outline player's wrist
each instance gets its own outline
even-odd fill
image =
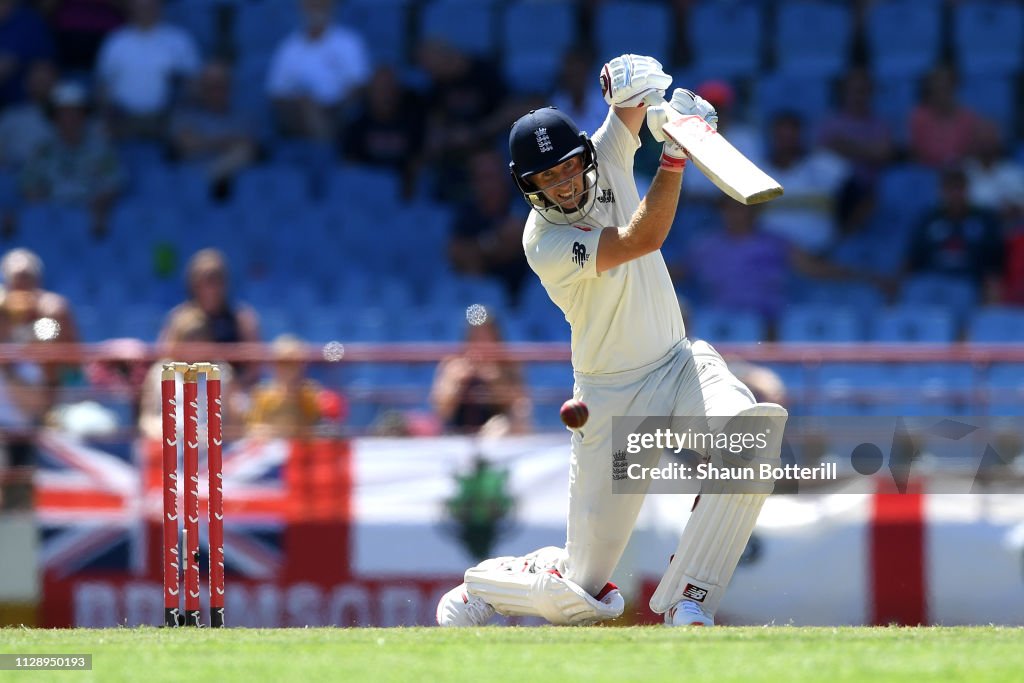
[[[663,149],[659,164],[659,168],[663,169],[670,172],[681,173],[685,170],[688,160],[686,157],[673,156]]]

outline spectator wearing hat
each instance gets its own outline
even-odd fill
[[[28,201],[50,201],[86,207],[91,211],[93,219],[93,234],[98,237],[105,236],[108,214],[122,186],[124,178],[117,154],[97,122],[91,118],[87,92],[83,86],[74,82],[63,82],[54,87],[51,96],[51,113],[55,134],[53,138],[35,150],[23,170],[21,177],[21,192]]]

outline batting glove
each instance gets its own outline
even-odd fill
[[[718,113],[711,104],[688,89],[676,88],[673,93],[671,101],[661,105],[649,107],[646,114],[648,127],[653,136],[657,141],[662,142],[666,139],[662,129],[669,120],[682,116],[694,115],[703,118],[713,129],[717,130],[718,120]]]
[[[604,65],[600,74],[600,82],[604,99],[611,106],[627,108],[660,102],[673,79],[665,73],[660,62],[652,57],[630,54],[626,54],[615,58]]]
[[[664,143],[660,163],[660,168],[667,171],[680,173],[684,171],[689,158],[685,149],[670,139],[666,139]]]

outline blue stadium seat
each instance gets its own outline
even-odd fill
[[[984,391],[980,398],[984,401],[982,407],[987,414],[994,415],[1013,416],[1019,419],[1024,405],[1024,364],[1016,363],[994,363],[984,376]]]
[[[327,305],[309,307],[303,313],[301,322],[297,326],[297,331],[300,336],[308,341],[325,343],[330,341],[341,340],[343,335],[343,319],[346,313],[340,309]]]
[[[962,74],[969,77],[980,75],[1009,75],[1021,69],[1024,52],[1024,10],[1018,2],[975,0],[973,2],[955,3],[953,10],[953,36],[958,67]]]
[[[874,286],[866,283],[848,282],[833,282],[811,281],[803,279],[796,282],[793,300],[798,299],[800,303],[820,306],[849,308],[863,315],[867,315],[884,306],[885,299],[881,292]]]
[[[407,47],[410,43],[409,30],[409,12],[410,0],[377,0],[373,2],[348,2],[340,3],[339,19],[342,24],[357,31],[364,39],[373,63],[400,66],[408,61]]]
[[[547,305],[528,308],[521,308],[509,321],[509,339],[514,341],[535,342],[565,342],[569,340],[570,328],[562,313],[549,301]]]
[[[874,80],[873,107],[878,116],[886,121],[892,132],[895,143],[906,144],[909,138],[909,116],[918,99],[918,81],[917,77],[899,76],[889,76],[885,74],[875,74]]]
[[[871,340],[882,342],[920,342],[947,343],[954,340],[955,334],[954,316],[946,309],[942,307],[906,306],[886,309],[876,313],[871,323]]]
[[[160,332],[166,311],[156,306],[143,303],[125,306],[119,310],[117,315],[110,317],[108,330],[112,335],[136,338],[149,342],[155,342]]]
[[[419,35],[421,39],[438,38],[471,55],[490,56],[495,53],[495,40],[496,18],[493,3],[474,0],[434,0],[420,10]]]
[[[300,20],[297,3],[285,2],[278,0],[258,0],[238,4],[234,26],[234,40],[241,54],[253,54],[269,55],[288,33],[299,26]],[[262,91],[263,81],[259,83]]]
[[[457,276],[437,280],[431,288],[430,298],[434,305],[459,308],[464,311],[469,305],[480,304],[495,309],[499,314],[509,309],[506,291],[499,281],[490,278],[463,276]]]
[[[904,233],[914,228],[928,210],[936,206],[939,199],[939,183],[937,173],[932,169],[915,164],[905,164],[890,167],[883,171],[879,179],[878,190],[878,202],[880,211],[887,221],[897,226],[898,230]]]
[[[823,363],[808,380],[808,402],[806,406],[808,414],[841,416],[885,413],[883,406],[892,399],[892,369],[884,363]]]
[[[910,415],[970,415],[977,404],[975,393],[976,386],[979,376],[972,365],[967,363],[928,363],[907,363],[897,369],[896,378],[900,386],[904,388],[903,401],[897,405],[899,411],[895,414]]]
[[[864,336],[859,318],[853,310],[830,307],[808,306],[791,307],[780,317],[778,336],[780,341],[795,342],[849,342],[862,340]]]
[[[399,204],[400,188],[400,179],[394,172],[370,167],[355,165],[342,165],[332,170],[328,190],[328,200],[340,206],[353,207],[370,207],[375,211],[385,210]]]
[[[905,77],[920,76],[936,64],[940,55],[942,33],[941,28],[941,5],[936,2],[923,2],[919,0],[878,0],[868,8],[866,28],[872,71],[878,76],[898,76]]]
[[[409,307],[400,312],[401,321],[396,327],[394,341],[411,342],[460,342],[465,340],[468,327],[464,308],[440,306],[430,306],[417,308]]]
[[[216,15],[218,4],[203,0],[180,0],[163,4],[163,18],[167,21],[180,27],[188,32],[196,41],[202,53],[209,53],[213,51],[216,42],[217,20]]]
[[[793,73],[783,73],[777,72],[759,77],[755,84],[755,105],[756,117],[765,128],[773,116],[785,110],[798,112],[804,118],[807,138],[812,140],[815,136],[814,125],[821,120],[830,108],[830,85],[827,78]]]
[[[853,23],[850,7],[845,3],[810,0],[786,0],[777,8],[774,41],[776,68],[784,73],[807,77],[837,77],[847,66],[853,33]]]
[[[532,362],[525,365],[525,377],[526,383],[530,390],[542,389],[565,389],[566,399],[571,397],[574,380],[573,370],[571,364],[566,362]]]
[[[755,342],[763,340],[765,336],[764,324],[760,317],[754,313],[734,311],[722,309],[697,309],[690,314],[691,326],[687,330],[687,335],[708,340],[711,344],[730,342]]]
[[[269,205],[300,205],[310,199],[305,176],[295,168],[287,165],[269,164],[244,170],[236,179],[232,200],[235,205],[252,209],[256,212]]]
[[[762,6],[755,2],[707,2],[694,4],[688,27],[688,36],[690,43],[694,47],[695,67],[702,72],[728,78],[749,77],[757,74],[761,67],[765,25]]]
[[[1016,85],[1013,76],[990,74],[979,74],[975,76],[961,78],[957,89],[959,98],[985,117],[994,121],[999,125],[1004,139],[1012,138],[1016,131]]]
[[[619,55],[627,53],[638,53],[654,57],[667,67],[671,64],[672,51],[671,44],[673,19],[671,11],[665,3],[636,0],[608,0],[598,4],[594,21],[594,37],[597,62],[603,63]]]
[[[104,340],[112,336],[108,333],[108,326],[109,316],[101,314],[100,310],[95,306],[73,302],[73,311],[80,338],[84,342],[90,343]]]
[[[547,93],[554,87],[566,52],[576,39],[576,7],[574,3],[566,0],[552,2],[548,0],[514,0],[505,9],[502,24],[502,66],[505,78],[510,87],[519,92],[530,93]],[[537,31],[538,20],[543,22],[544,31]]]
[[[973,314],[968,324],[967,339],[972,342],[997,343],[1019,343],[1024,337],[1024,311],[1018,308],[1000,307],[989,307],[980,310]]]
[[[267,306],[260,306],[259,312],[261,335],[265,341],[270,341],[283,334],[296,334],[296,326],[292,309],[284,306],[273,307]]]
[[[121,162],[124,166],[126,175],[130,178],[136,177],[138,173],[142,173],[149,167],[162,165],[165,152],[157,143],[137,141],[139,142],[126,142],[118,145],[118,154]]]
[[[972,283],[965,280],[933,275],[914,275],[904,281],[899,298],[901,304],[910,305],[945,306],[957,316],[967,315],[974,307],[978,299],[978,292]]]

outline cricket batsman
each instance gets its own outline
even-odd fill
[[[465,582],[443,596],[436,611],[440,626],[485,625],[495,614],[539,616],[554,624],[590,624],[620,616],[625,606],[620,591],[609,580],[629,539],[646,492],[612,494],[612,419],[616,416],[673,416],[681,426],[726,432],[737,418],[769,420],[783,425],[788,413],[777,404],[759,403],[709,343],[687,340],[675,291],[660,250],[673,222],[688,157],[686,151],[663,135],[662,127],[670,117],[697,115],[716,127],[715,108],[688,90],[676,89],[667,104],[662,98],[672,79],[652,57],[627,54],[611,60],[601,69],[600,82],[610,113],[591,139],[564,114],[551,107],[529,112],[514,123],[510,134],[511,176],[531,208],[522,240],[528,262],[570,324],[575,397],[590,406],[590,422],[572,432],[566,544],[563,548],[545,547],[524,556],[490,559],[465,572]],[[715,612],[774,482],[756,481],[741,484],[705,481],[669,566],[651,600],[651,608],[671,625],[713,625]],[[656,139],[664,143],[660,163],[646,196],[641,201],[633,175],[633,163],[644,121]],[[778,464],[783,430],[778,428],[754,457],[763,462]],[[654,467],[662,453],[651,450],[641,456]]]

